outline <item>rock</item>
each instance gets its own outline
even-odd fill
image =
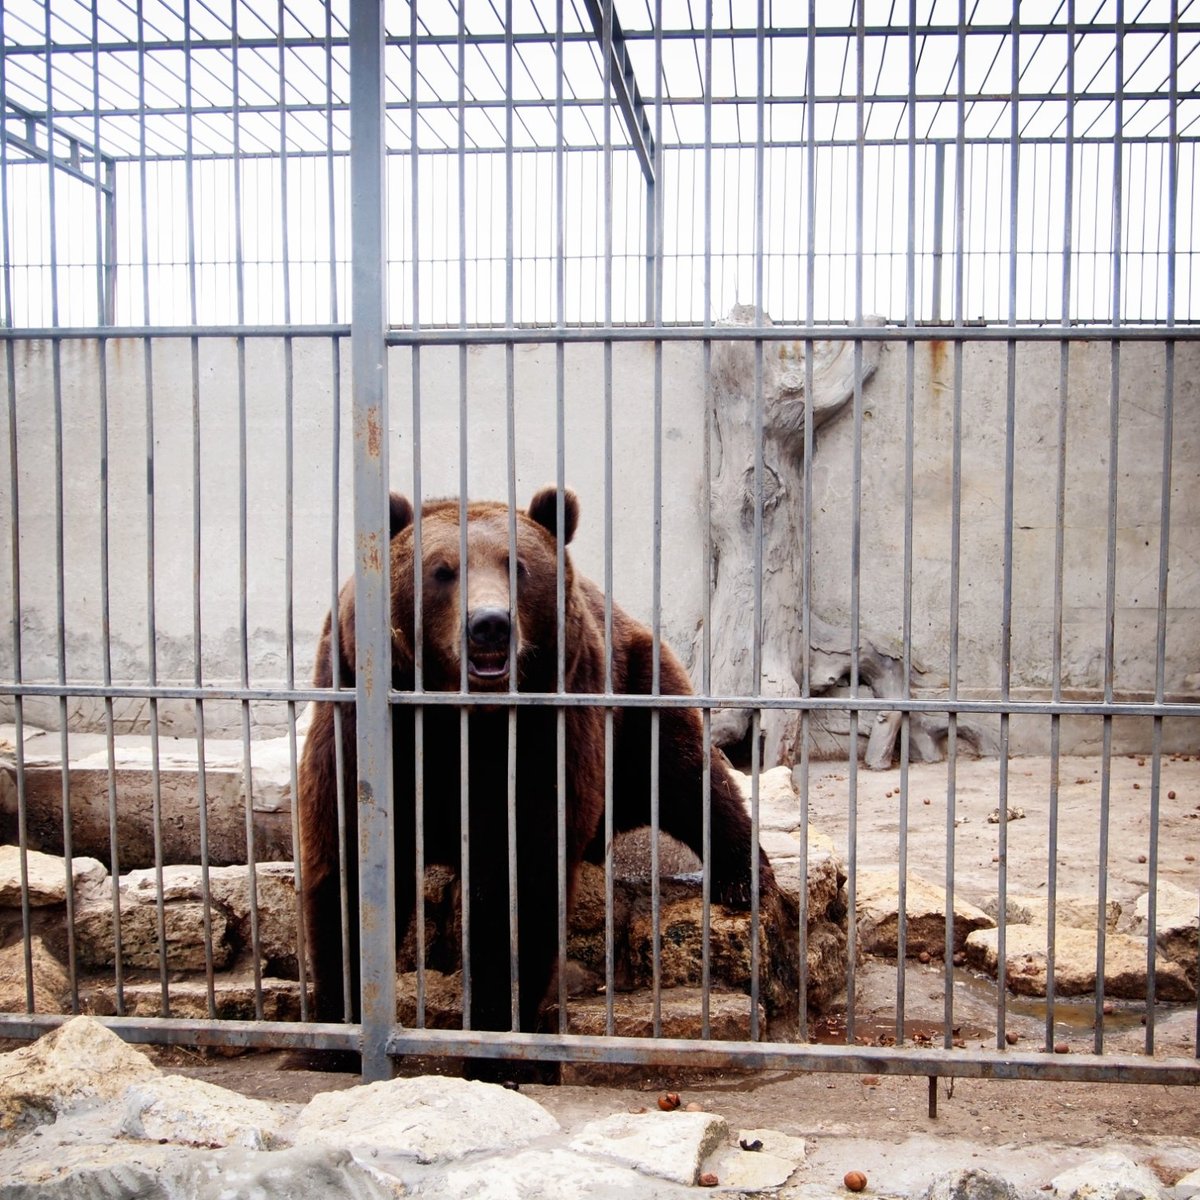
[[[22,1124],[40,1124],[89,1101],[113,1101],[131,1084],[157,1076],[157,1070],[143,1054],[131,1047],[93,1018],[79,1015],[32,1044],[0,1056],[0,1130]]]
[[[448,975],[428,968],[425,972],[425,1009],[423,1023],[417,1021],[417,975],[415,971],[399,974],[397,980],[397,999],[398,1019],[402,1025],[439,1029],[462,1029],[462,978],[461,971]]]
[[[51,1135],[35,1141],[28,1136],[13,1148],[0,1152],[0,1200],[143,1200],[182,1200],[185,1195],[197,1196],[196,1192],[184,1193],[176,1183],[191,1174],[192,1160],[199,1152],[172,1146],[122,1141],[98,1145],[77,1137],[73,1142],[51,1141]],[[58,1131],[58,1126],[48,1126],[48,1136]]]
[[[256,864],[255,874],[261,961],[265,970],[289,978],[298,978],[297,951],[297,931],[298,913],[292,862],[263,862]],[[229,933],[239,947],[250,949],[252,945],[249,875],[245,865],[210,868],[210,890],[214,903],[229,911]],[[201,899],[199,872],[197,868],[193,898]]]
[[[1156,890],[1156,940],[1158,951],[1170,961],[1183,967],[1193,985],[1197,985],[1197,963],[1200,944],[1200,917],[1196,893],[1180,887],[1166,880],[1159,880]],[[1149,893],[1145,893],[1136,901],[1133,931],[1143,936],[1149,936]]]
[[[34,850],[26,850],[26,868],[30,906],[41,907],[64,903],[66,898],[66,871],[64,858]],[[0,850],[0,907],[21,907],[21,883],[20,850],[17,845],[1,845]],[[101,884],[109,877],[104,864],[92,857],[73,857],[71,864],[71,876],[74,889]]]
[[[806,1163],[805,1139],[793,1137],[771,1130],[754,1129],[740,1131],[735,1145],[720,1147],[704,1164],[704,1170],[717,1176],[722,1188],[744,1192],[773,1191],[783,1186],[797,1170]],[[760,1142],[760,1150],[748,1151],[741,1149],[741,1143],[751,1144]]]
[[[801,822],[801,794],[790,766],[781,765],[759,773],[759,817],[760,831],[771,830],[793,831]],[[750,775],[732,768],[731,774],[740,791],[749,811],[752,793],[752,780]]]
[[[1023,1194],[1007,1180],[982,1169],[960,1169],[939,1177],[932,1182],[924,1194],[924,1200],[1022,1200]]]
[[[810,1010],[820,1012],[828,1008],[845,986],[848,966],[847,935],[844,929],[827,921],[810,923],[807,945],[808,980],[807,985],[807,999]]]
[[[558,1123],[545,1109],[521,1094],[491,1084],[444,1077],[431,1076],[379,1082],[316,1095],[300,1114],[293,1132],[293,1143],[317,1142],[413,1159],[420,1163],[448,1162],[472,1153],[520,1147],[541,1136],[557,1131]]]
[[[164,922],[167,966],[169,970],[205,970],[205,905],[193,892],[192,880],[199,877],[195,867],[164,867]],[[156,884],[154,871],[136,871],[120,878],[122,961],[128,967],[158,969],[160,956]],[[93,894],[76,906],[76,936],[81,964],[91,967],[112,967],[116,955],[111,898]],[[229,940],[229,922],[224,912],[214,904],[210,909],[214,966],[220,970],[232,961],[234,949]]]
[[[809,828],[807,880],[809,921],[828,918],[830,907],[838,900],[845,877],[844,865],[832,839],[820,831]],[[760,841],[772,864],[779,886],[798,906],[801,880],[801,845],[798,831],[765,829],[760,834]]]
[[[664,988],[695,986],[701,983],[703,935],[703,906],[699,885],[693,881],[667,880],[661,886],[661,983]],[[712,985],[749,989],[751,972],[751,926],[749,912],[735,912],[715,903],[710,906],[710,944]],[[769,906],[763,906],[759,928],[760,993],[770,1009],[781,1007],[789,1001],[786,982],[790,975],[787,954],[796,939]],[[648,890],[634,899],[628,922],[628,957],[632,986],[644,988],[653,984],[653,919],[652,898]]]
[[[601,1161],[562,1149],[527,1150],[502,1160],[454,1166],[439,1178],[421,1182],[419,1194],[426,1200],[596,1200],[678,1200],[680,1193],[677,1185],[665,1182],[656,1183],[631,1168]]]
[[[674,988],[660,995],[661,1028],[663,1037],[693,1039],[701,1037],[702,993],[699,988]],[[714,990],[710,995],[710,1028],[712,1038],[722,1040],[747,1040],[750,1036],[750,998],[744,993]],[[647,1037],[653,1034],[653,990],[640,990],[632,993],[620,993],[614,996],[614,1032],[617,1036]],[[602,1035],[606,1032],[606,998],[603,994],[575,999],[568,1006],[569,1019],[568,1027],[571,1034]],[[760,1005],[760,1028],[766,1029],[766,1016]],[[557,1028],[556,1019],[552,1016],[550,1027]]]
[[[654,1110],[641,1114],[622,1113],[585,1124],[570,1141],[570,1148],[578,1153],[593,1154],[630,1167],[642,1174],[665,1179],[690,1186],[695,1185],[704,1162],[730,1135],[725,1119],[713,1114],[679,1111],[668,1113]]]
[[[1097,903],[1095,897],[1059,893],[1056,899],[1056,922],[1059,927],[1068,927],[1094,930],[1097,925]],[[1048,899],[1044,896],[1010,896],[1006,900],[1007,924],[1047,925]],[[1123,907],[1114,899],[1106,902],[1106,928],[1108,932],[1115,932]],[[998,899],[992,896],[982,907],[994,919],[998,914]]]
[[[1008,925],[1006,932],[1006,975],[1008,988],[1016,995],[1044,996],[1046,987],[1046,949],[1048,934],[1044,926]],[[1063,996],[1094,994],[1097,939],[1094,931],[1069,928],[1056,929],[1055,948],[1056,994]],[[1146,940],[1114,933],[1105,938],[1105,993],[1116,998],[1136,999],[1145,997],[1147,958]],[[1156,995],[1159,1000],[1189,1001],[1195,997],[1195,990],[1181,967],[1158,955],[1156,962]],[[972,932],[967,941],[968,963],[995,976],[997,972],[998,930]]]
[[[162,874],[168,968],[176,970],[204,970],[204,881],[200,866],[179,864],[164,867]],[[297,922],[292,863],[257,863],[256,868],[260,955],[264,969],[293,976],[299,973],[296,960]],[[241,949],[252,948],[248,870],[245,866],[211,867],[209,881],[214,964],[219,970],[227,966]],[[136,870],[120,878],[122,955],[125,966],[155,969],[159,966],[157,899],[157,873],[153,870]],[[91,890],[77,905],[76,924],[82,961],[88,966],[111,966],[115,956],[111,897],[102,891]]]
[[[1200,1195],[1200,1167],[1177,1180],[1174,1186],[1174,1200],[1191,1200],[1195,1197]]]
[[[283,1143],[284,1114],[277,1107],[201,1080],[172,1075],[162,1075],[133,1084],[125,1093],[121,1132],[126,1136],[147,1140],[203,1147],[239,1146],[251,1150],[271,1149]]]
[[[1051,1182],[1052,1194],[1055,1200],[1167,1200],[1167,1193],[1153,1173],[1121,1155],[1113,1153],[1091,1160],[1076,1168],[1056,1176]]]
[[[66,970],[49,951],[40,937],[34,935],[31,940],[33,988],[33,1011],[41,1013],[57,1013],[62,1012],[71,986]],[[17,941],[0,950],[0,1012],[21,1013],[27,1011],[26,968],[23,942]]]
[[[855,901],[859,944],[863,952],[894,958],[897,952],[898,926],[898,872],[885,870],[858,872]],[[934,957],[945,957],[946,894],[943,888],[911,873],[907,877],[906,907],[907,913],[907,955],[914,958],[923,951]],[[961,950],[972,932],[994,926],[994,920],[980,909],[956,895],[954,903],[954,951]]]

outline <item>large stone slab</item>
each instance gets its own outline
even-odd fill
[[[1006,931],[1006,978],[1008,988],[1017,995],[1044,996],[1046,992],[1048,931],[1043,927],[1027,925],[1008,925]],[[1057,928],[1055,939],[1055,989],[1059,996],[1092,995],[1096,989],[1097,936],[1093,930]],[[1105,938],[1105,994],[1117,998],[1137,999],[1145,997],[1148,956],[1146,939],[1113,933]],[[1195,990],[1181,967],[1158,954],[1155,965],[1156,997],[1165,1001],[1187,1001],[1194,998]],[[998,929],[976,931],[968,937],[966,951],[969,963],[996,976],[998,956]]]
[[[59,856],[46,854],[31,849],[26,851],[26,867],[29,902],[32,907],[42,907],[65,903],[67,891],[67,874],[65,860]],[[20,907],[22,903],[21,878],[21,855],[18,845],[0,845],[0,906]],[[107,878],[107,871],[103,863],[93,858],[76,856],[72,859],[70,872],[73,889],[100,884]]]
[[[238,970],[214,974],[214,1005],[216,1017],[223,1020],[254,1020],[258,1016],[253,976],[248,971]],[[262,1018],[266,1020],[292,1021],[300,1019],[300,990],[298,982],[265,976],[261,978]],[[170,1017],[188,1019],[207,1019],[210,1014],[206,978],[170,979],[168,987]],[[160,981],[126,983],[123,987],[124,1010],[126,1015],[140,1017],[164,1016]],[[109,978],[101,982],[90,981],[81,986],[81,1002],[89,1011],[102,1016],[115,1015],[117,1011],[115,982]]]
[[[159,1074],[147,1058],[91,1017],[78,1016],[29,1045],[0,1056],[0,1129],[43,1123],[84,1103],[115,1100],[132,1084]]]
[[[728,1123],[715,1114],[676,1111],[668,1113],[654,1110],[636,1114],[622,1113],[591,1122],[582,1127],[570,1141],[570,1148],[576,1152],[595,1155],[630,1167],[643,1174],[691,1186],[697,1182],[703,1163],[729,1136]]]
[[[155,775],[150,737],[125,735],[115,740],[111,770],[115,772],[117,792],[117,835],[121,871],[150,866],[154,861]],[[195,860],[199,843],[200,780],[195,739],[163,735],[158,738],[157,801],[160,809],[162,849],[166,863],[185,863]],[[245,770],[242,741],[207,738],[205,744],[205,800],[210,859],[215,865],[246,862]],[[108,862],[110,850],[109,802],[110,764],[107,740],[102,734],[70,733],[67,753],[74,851]],[[257,861],[291,859],[291,758],[288,738],[259,739],[251,743],[251,816]],[[62,763],[60,734],[27,728],[24,743],[25,783],[28,827],[31,844],[48,853],[62,854]],[[6,836],[15,828],[15,793],[7,799],[0,793],[0,823]]]
[[[431,1076],[380,1082],[315,1096],[300,1114],[293,1132],[294,1143],[316,1142],[344,1146],[354,1151],[376,1152],[427,1163],[454,1161],[472,1153],[517,1148],[559,1129],[558,1122],[542,1106],[520,1094],[495,1085],[467,1080]]]
[[[720,1188],[744,1194],[776,1193],[806,1161],[805,1140],[767,1129],[739,1130],[735,1143],[718,1148],[703,1165],[703,1173],[717,1176]],[[758,1150],[744,1151],[743,1146],[757,1144]]]
[[[857,873],[855,902],[859,945],[863,952],[895,958],[898,948],[899,906],[899,871],[867,870]],[[911,958],[926,952],[930,957],[945,957],[946,893],[944,888],[910,872],[907,876],[905,908],[907,916],[906,935],[906,954]],[[983,911],[956,894],[954,901],[953,926],[953,953],[961,950],[972,932],[994,926],[995,921]]]
[[[682,987],[663,991],[660,996],[661,1035],[668,1038],[696,1039],[702,1036],[702,989]],[[722,1040],[747,1040],[750,1036],[750,1000],[747,994],[713,990],[709,997],[710,1037]],[[619,993],[613,997],[614,1035],[626,1037],[648,1037],[653,1035],[653,990],[641,990],[631,993]],[[601,1036],[606,1033],[607,1008],[605,995],[573,998],[568,1005],[569,1033]],[[760,1004],[759,1009],[760,1028],[766,1029],[766,1012]]]

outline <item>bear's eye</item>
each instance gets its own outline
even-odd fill
[[[433,573],[433,577],[436,582],[444,584],[453,582],[457,578],[457,573],[453,567],[443,563],[435,567]]]
[[[516,574],[519,580],[525,578],[527,570],[524,560],[517,558]],[[510,558],[506,555],[504,561],[504,568],[506,574],[509,571],[510,563]]]

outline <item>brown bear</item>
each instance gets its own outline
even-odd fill
[[[421,525],[423,687],[428,691],[552,693],[557,690],[557,579],[558,489],[546,487],[516,517],[516,622],[510,620],[510,514],[506,504],[473,501],[466,506],[466,563],[461,562],[459,500],[435,500],[423,505]],[[469,1022],[472,1029],[511,1030],[508,828],[510,710],[501,701],[467,707],[469,962]],[[550,702],[516,706],[515,781],[519,1028],[533,1031],[557,961],[557,708]],[[337,794],[338,749],[333,708],[340,707],[347,847],[356,847],[354,707],[316,703],[298,777],[304,920],[312,962],[316,1021],[344,1018]],[[569,902],[579,862],[603,857],[605,790],[605,710],[584,704],[565,708],[565,856]],[[462,746],[460,707],[427,705],[421,710],[424,756],[424,860],[460,871],[462,864],[460,767]],[[702,725],[695,708],[670,707],[659,710],[660,827],[702,854]],[[747,907],[751,888],[751,827],[737,788],[719,751],[711,759],[711,872],[714,898],[728,906]],[[401,703],[392,710],[397,939],[405,935],[415,904],[415,708]],[[616,708],[612,736],[613,826],[617,833],[650,824],[651,714],[647,707]],[[565,692],[603,693],[605,685],[604,594],[576,572],[565,554]],[[403,693],[414,689],[414,532],[409,501],[392,496],[390,557],[393,688]],[[652,632],[612,605],[612,686],[614,693],[648,695],[653,688]],[[341,686],[354,686],[354,594],[351,580],[339,596],[337,659]],[[348,878],[352,1014],[357,1019],[357,866],[350,852]],[[661,649],[660,692],[669,695],[691,694],[686,672],[665,644]],[[331,687],[331,621],[327,618],[317,654],[315,685]],[[570,542],[578,521],[578,500],[570,490],[563,492],[563,542]],[[767,858],[758,848],[762,896],[777,895]]]

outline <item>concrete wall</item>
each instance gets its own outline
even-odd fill
[[[333,583],[331,527],[335,423],[341,421],[338,577],[351,571],[351,445],[348,352],[336,369],[329,340],[296,339],[293,355],[295,676],[305,682]],[[1120,694],[1153,692],[1163,437],[1163,345],[1127,343],[1120,355],[1115,686]],[[976,342],[964,348],[960,684],[963,695],[992,695],[1000,682],[1006,346]],[[1069,694],[1094,693],[1103,686],[1111,347],[1081,343],[1072,347],[1070,364],[1063,681]],[[242,675],[239,484],[239,349],[230,339],[198,339],[200,666],[204,683],[237,683]],[[1025,342],[1017,348],[1012,687],[1017,695],[1043,695],[1050,687],[1059,347]],[[285,351],[283,339],[249,340],[243,349],[247,432],[246,672],[252,686],[279,685],[287,678]],[[191,683],[195,676],[192,344],[164,338],[149,344],[153,423],[155,648],[158,681]],[[134,683],[148,680],[147,358],[142,341],[115,339],[105,344],[112,679]],[[101,558],[101,367],[98,342],[65,341],[58,352],[62,410],[63,586],[66,679],[92,683],[104,677]],[[47,342],[12,342],[20,516],[21,677],[52,682],[58,675],[54,348]],[[953,346],[935,342],[915,346],[913,647],[929,688],[945,684],[948,667]],[[702,536],[704,392],[700,346],[670,344],[663,349],[662,582],[664,636],[686,655],[700,619],[705,573]],[[862,620],[864,632],[898,643],[902,631],[905,344],[892,343],[863,395]],[[651,614],[654,349],[643,343],[613,347],[613,577],[618,602],[642,618]],[[1165,690],[1191,700],[1200,690],[1200,346],[1182,342],[1176,352]],[[604,427],[603,348],[583,345],[565,349],[565,475],[583,501],[574,559],[585,573],[604,578]],[[849,624],[852,422],[847,414],[818,436],[813,482],[815,606],[826,619]],[[529,345],[513,351],[516,494],[520,503],[555,474],[555,349]],[[475,498],[507,494],[505,349],[480,346],[466,353],[469,402],[467,477]],[[421,484],[425,495],[457,494],[459,481],[459,350],[427,347],[420,352]],[[407,349],[391,351],[391,476],[397,489],[413,493],[412,356]],[[10,470],[0,474],[1,609],[12,611]],[[190,702],[163,702],[159,719],[185,735],[195,726]],[[206,705],[210,732],[239,726],[238,704]],[[99,701],[69,700],[68,719],[75,728],[98,723]],[[24,715],[32,724],[57,725],[58,701],[29,700]],[[146,702],[117,703],[119,727],[143,725]],[[1016,722],[1014,735],[1036,749],[1049,722]],[[255,702],[254,725],[277,726],[285,706]],[[13,679],[13,641],[0,637],[0,675]],[[1099,721],[1079,723],[1082,744],[1099,737]],[[6,387],[0,422],[7,445],[11,411]],[[335,414],[335,374],[341,387],[340,417]]]

